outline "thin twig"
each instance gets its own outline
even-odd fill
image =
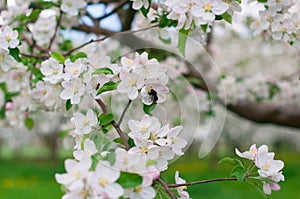
[[[62,18],[63,13],[60,9],[59,17],[56,25],[54,34],[51,39],[49,44],[48,49],[50,52],[51,48],[51,47],[56,37],[56,35],[58,31]]]
[[[172,199],[177,199],[177,198],[170,188],[169,185],[160,178],[159,177],[156,181],[160,183],[165,189],[166,191]]]
[[[96,19],[101,20],[105,18],[108,17],[113,14],[127,3],[130,2],[128,0],[124,0],[120,2],[118,2],[120,3],[116,5],[112,11]]]
[[[233,177],[234,178],[219,178],[207,180],[203,180],[199,181],[191,182],[179,184],[168,184],[167,186],[170,188],[172,188],[184,186],[188,186],[192,185],[201,184],[213,182],[224,181],[237,181],[237,178]]]
[[[128,149],[129,151],[130,147],[126,138],[123,132],[120,127],[116,122],[114,119],[111,123],[116,130],[120,137],[123,142],[124,145],[127,151]],[[100,99],[96,99],[96,101],[100,106],[104,114],[108,114],[108,111],[106,106],[104,102]]]
[[[129,101],[127,105],[124,109],[118,122],[119,127],[120,126],[125,115],[125,114],[129,107],[132,102],[132,100],[129,100]]]
[[[109,38],[114,36],[118,36],[130,33],[135,33],[140,32],[154,28],[158,26],[160,24],[155,24],[149,27],[144,28],[136,30],[130,30],[121,32],[117,32],[110,35],[105,36],[99,39],[94,40],[94,39],[91,40],[81,45],[66,52],[64,55],[65,56],[69,55],[75,51],[88,45],[92,43],[99,42],[103,41]]]
[[[42,52],[48,53],[49,51],[49,50],[41,46],[40,46],[34,42],[23,33],[22,35],[23,39],[27,42],[25,43],[29,43],[27,44],[31,46],[34,48],[36,48]]]
[[[48,55],[32,55],[24,53],[21,53],[19,54],[25,57],[31,57],[44,60],[48,59],[50,56]]]

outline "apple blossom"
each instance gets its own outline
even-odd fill
[[[9,26],[5,26],[5,27],[2,32],[0,29],[0,39],[2,48],[6,47],[12,48],[16,48],[19,44],[18,36],[18,32],[15,30],[11,30],[13,29]]]
[[[51,84],[55,84],[61,81],[63,76],[63,65],[61,64],[56,60],[52,58],[51,58],[47,60],[46,60],[41,63],[41,73],[46,76],[42,79],[45,81],[47,81],[51,83]]]
[[[71,117],[71,122],[74,124],[77,131],[77,133],[82,134],[87,134],[91,132],[93,127],[96,127],[98,123],[98,120],[96,115],[92,109],[88,109],[86,113],[86,115],[81,114],[83,113],[78,112],[74,113],[72,119]]]
[[[0,68],[5,72],[7,72],[14,64],[14,60],[12,56],[8,54],[10,53],[9,52],[8,50],[4,48],[0,48]]]
[[[81,98],[81,97],[85,92],[85,86],[80,79],[76,78],[75,78],[68,81],[64,81],[62,82],[62,86],[64,89],[60,94],[61,99],[65,100],[69,100],[70,98],[71,104],[77,104],[80,102]]]
[[[97,166],[94,172],[89,173],[88,177],[87,182],[91,187],[96,196],[100,197],[101,198],[109,198],[116,199],[123,195],[124,190],[123,189],[120,185],[116,183],[116,181],[119,177],[120,175],[120,171],[116,170],[108,165],[109,163],[99,161]]]
[[[146,10],[149,6],[149,0],[130,0],[133,1],[132,7],[134,8],[132,9],[138,10],[142,8],[143,6]]]
[[[86,5],[87,4],[85,0],[62,0],[61,9],[63,11],[70,17],[73,16],[78,15],[78,13],[79,9],[83,9]]]
[[[180,199],[189,199],[190,197],[188,192],[183,190],[187,188],[186,186],[180,186],[182,187],[178,187],[177,190],[178,193],[180,197]],[[179,171],[176,171],[175,174],[175,180],[176,184],[181,184],[186,183],[186,180],[183,179],[179,177]]]

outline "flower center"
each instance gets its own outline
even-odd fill
[[[128,82],[129,85],[133,87],[136,87],[137,81],[133,79],[130,79]]]
[[[0,60],[1,62],[4,58],[4,55],[2,54],[0,54]]]
[[[10,35],[8,35],[7,34],[6,39],[7,42],[11,41],[11,39],[12,39]]]
[[[210,12],[212,8],[212,5],[208,3],[204,5],[204,8],[206,12]]]
[[[134,188],[134,192],[139,193],[143,192],[142,191],[142,187],[139,186]]]
[[[148,152],[148,149],[145,147],[141,147],[140,150],[140,152],[144,154]]]
[[[100,179],[98,183],[99,183],[100,186],[105,187],[107,184],[108,186],[108,181],[105,179]]]

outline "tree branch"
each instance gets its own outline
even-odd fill
[[[120,127],[116,122],[114,119],[111,123],[116,130],[120,137],[123,142],[124,145],[127,151],[128,149],[129,151],[130,147],[126,138]],[[104,102],[100,99],[96,99],[96,101],[100,106],[104,114],[108,114],[108,111],[106,106]]]
[[[129,100],[128,104],[127,105],[123,111],[120,118],[118,122],[119,127],[120,126],[125,115],[125,114],[129,107],[132,102],[132,100]]]
[[[170,188],[174,188],[184,186],[189,186],[199,184],[209,183],[212,182],[227,181],[237,181],[237,178],[233,177],[234,178],[219,178],[207,180],[203,180],[199,181],[191,182],[179,184],[168,184],[167,186]]]
[[[54,34],[50,40],[48,48],[49,51],[51,51],[51,48],[54,41],[56,37],[56,35],[58,31],[62,18],[63,13],[60,9],[59,17],[56,25]]]
[[[169,194],[172,199],[177,199],[177,198],[170,188],[166,182],[165,182],[160,178],[159,177],[156,181],[160,183],[165,189],[168,194]]]
[[[105,14],[102,16],[96,19],[101,20],[108,17],[113,14],[118,10],[124,6],[125,4],[129,2],[128,0],[125,0],[121,1],[116,5],[112,11],[106,14]]]

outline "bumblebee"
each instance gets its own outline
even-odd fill
[[[157,102],[158,100],[157,92],[153,89],[152,88],[149,92],[148,90],[148,93],[150,97],[150,98],[153,102]]]

